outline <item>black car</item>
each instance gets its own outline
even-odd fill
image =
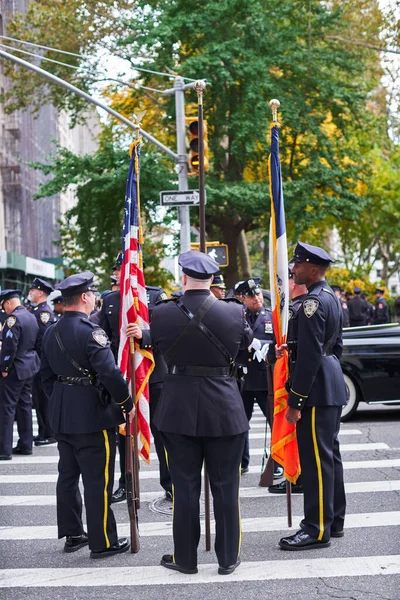
[[[343,408],[342,421],[350,419],[356,412],[359,402],[365,402],[369,404],[393,404],[400,403],[400,323],[382,325],[347,328],[343,329],[343,354],[340,360],[348,393],[348,404]]]

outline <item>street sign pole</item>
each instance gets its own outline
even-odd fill
[[[185,103],[184,105],[185,88],[184,79],[181,77],[176,77],[174,82],[176,114],[176,126],[177,146],[178,178],[179,190],[184,191],[188,190],[187,157],[186,151],[185,128]],[[190,250],[190,211],[189,206],[180,206],[178,209],[181,228],[180,231],[180,249],[181,253]]]
[[[199,185],[200,199],[199,214],[200,236],[200,251],[206,253],[205,211],[205,192],[204,169],[204,133],[203,110],[203,94],[207,85],[204,80],[199,80],[194,84],[194,88],[198,95],[198,130],[199,158]]]

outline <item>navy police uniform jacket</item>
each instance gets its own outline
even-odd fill
[[[110,348],[110,343],[104,331],[97,325],[90,322],[84,312],[66,311],[62,320],[48,330],[43,339],[41,363],[41,376],[43,384],[49,397],[49,419],[51,428],[55,433],[70,434],[90,433],[114,427],[123,422],[122,406],[128,413],[133,407],[128,388],[119,368],[115,365],[115,360]],[[82,373],[71,364],[58,345],[55,335],[56,326],[66,351],[78,365],[95,374],[111,395],[113,400],[106,406],[101,405],[97,388],[92,385],[71,385],[58,381],[58,376],[82,378]]]
[[[295,363],[290,365],[291,381],[288,403],[290,407],[301,410],[305,407],[314,406],[344,406],[347,400],[344,380],[339,360],[343,350],[342,335],[343,311],[334,293],[325,281],[320,281],[311,286],[297,313],[293,313],[291,321],[295,318],[291,325],[291,335],[293,334],[293,341],[297,342]]]
[[[44,301],[36,306],[33,310],[33,315],[36,317],[39,328],[37,339],[36,349],[40,357],[41,354],[42,340],[47,328],[51,326],[55,322],[54,315],[53,311],[49,305],[46,301]]]
[[[157,347],[153,347],[153,354],[155,363],[154,368],[149,380],[150,385],[154,385],[156,384],[161,385],[164,380],[167,368],[164,360]],[[167,299],[167,294],[161,287],[155,286],[146,286],[149,315],[149,321],[151,321],[153,311],[157,303]],[[143,337],[141,341],[141,347],[151,349],[152,345],[151,340],[151,330],[143,330]]]
[[[263,359],[260,363],[257,358],[253,358],[254,354],[254,349],[248,350],[246,347],[245,351],[239,352],[238,361],[243,367],[247,368],[247,373],[245,373],[243,391],[256,391],[267,390],[267,376],[266,363]],[[272,314],[270,310],[262,307],[256,314],[247,309],[245,313],[246,320],[253,332],[254,337],[260,340],[262,348],[266,344],[270,344],[273,339],[273,331]]]
[[[229,365],[226,357],[200,329],[196,328],[192,333],[190,338],[177,345],[173,356],[168,364],[169,372],[176,366],[188,369],[188,375],[167,373],[164,379],[163,393],[153,421],[160,431],[193,436],[207,436],[214,437],[235,435],[247,431],[249,427],[235,375],[212,376],[190,375],[190,367],[201,367],[213,369],[221,367],[226,369]],[[157,305],[153,312],[151,326],[153,343],[164,356],[189,322],[188,318],[176,304],[179,300],[194,315],[210,294],[209,290],[188,290],[181,298],[172,298]],[[203,322],[228,351],[233,360],[240,349],[245,350],[252,341],[252,333],[245,319],[242,305],[234,299],[216,300],[204,317]]]
[[[94,316],[95,321],[106,333],[111,342],[111,348],[116,361],[118,356],[119,338],[120,337],[119,330],[120,304],[120,291],[118,290],[107,294],[104,299],[102,307],[99,313]]]
[[[373,324],[384,324],[390,322],[390,313],[388,305],[386,300],[384,297],[380,297],[375,304],[375,308],[373,318]]]
[[[40,363],[39,357],[35,349],[39,328],[35,317],[22,306],[20,305],[7,317],[4,323],[2,335],[1,366],[1,372],[15,373],[18,380],[22,380],[31,378],[39,371]]]

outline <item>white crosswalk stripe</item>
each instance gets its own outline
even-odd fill
[[[88,568],[73,569],[69,568],[47,569],[9,569],[0,571],[0,587],[21,587],[25,588],[38,587],[80,587],[121,586],[123,581],[123,587],[170,585],[192,585],[216,583],[221,584],[221,576],[217,575],[215,565],[200,565],[198,574],[183,578],[181,574],[173,572],[157,566],[136,567]],[[228,583],[254,581],[342,577],[353,577],[383,575],[396,575],[400,573],[400,555],[390,555],[386,556],[354,556],[346,558],[329,558],[265,561],[242,563],[239,569],[229,577]]]
[[[282,557],[276,541],[288,532],[285,497],[269,493],[268,489],[257,486],[265,436],[265,418],[257,408],[252,419],[250,436],[252,463],[249,475],[243,476],[241,486],[243,540],[244,548],[254,539],[265,539],[265,561],[243,561],[239,569],[227,579],[218,575],[214,556],[213,564],[200,564],[198,575],[187,576],[158,567],[159,556],[147,550],[147,546],[172,541],[172,520],[167,516],[149,517],[148,504],[161,497],[163,492],[158,483],[159,475],[156,454],[152,452],[152,465],[141,465],[140,477],[144,484],[141,494],[142,506],[140,517],[141,552],[134,556],[127,553],[113,566],[101,564],[101,568],[88,567],[88,553],[83,550],[75,555],[69,555],[69,567],[65,568],[65,556],[61,551],[62,541],[57,540],[57,528],[54,519],[56,500],[50,489],[41,486],[57,483],[58,446],[35,447],[32,456],[14,456],[13,460],[0,463],[1,506],[6,508],[0,529],[0,543],[7,544],[7,555],[14,552],[14,545],[44,543],[36,569],[26,562],[28,568],[20,568],[19,553],[15,549],[15,566],[7,562],[7,568],[0,568],[0,588],[9,588],[7,599],[13,600],[13,588],[82,588],[81,596],[85,597],[85,589],[95,588],[98,599],[107,597],[105,590],[110,587],[154,586],[160,592],[151,598],[166,597],[160,586],[175,586],[203,584],[211,596],[214,584],[219,584],[219,594],[225,583],[251,586],[253,582],[271,580],[277,585],[292,580],[312,581],[317,579],[332,582],[345,576],[347,582],[359,577],[366,577],[369,582],[375,581],[375,577],[385,575],[383,583],[400,574],[400,555],[391,549],[386,556],[381,546],[372,556],[364,555],[365,541],[360,546],[359,555],[349,554],[341,556],[340,549],[353,534],[365,540],[372,539],[388,540],[396,527],[400,527],[400,510],[396,510],[396,502],[386,504],[387,495],[400,493],[400,480],[398,472],[400,461],[399,449],[392,447],[382,439],[365,435],[365,429],[347,425],[343,426],[340,433],[342,453],[352,459],[344,462],[349,509],[346,519],[346,537],[333,542],[331,548],[340,554],[328,556],[313,552],[302,555]],[[129,525],[124,505],[118,505],[118,535],[129,535]],[[297,514],[293,516],[293,531],[297,530],[301,515],[302,496],[296,495],[293,500]],[[221,596],[225,600],[232,598],[232,587],[228,586]],[[244,509],[259,502],[256,516]],[[53,557],[51,563],[42,562],[47,553]],[[259,509],[265,500],[268,512]],[[32,518],[25,522],[25,516],[32,510]],[[243,586],[241,595],[246,595],[247,588]],[[7,522],[9,513],[13,515],[12,521]],[[14,441],[19,438],[14,429]],[[22,523],[15,516],[20,514]],[[267,441],[271,437],[268,428]],[[31,492],[27,484],[34,486]]]

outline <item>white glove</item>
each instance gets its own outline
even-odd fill
[[[261,343],[259,339],[255,338],[254,338],[251,344],[248,348],[249,351],[253,349],[256,351],[260,350],[261,348]]]
[[[263,360],[266,360],[267,352],[268,354],[269,345],[267,342],[262,348],[260,351],[260,352],[262,356]]]

